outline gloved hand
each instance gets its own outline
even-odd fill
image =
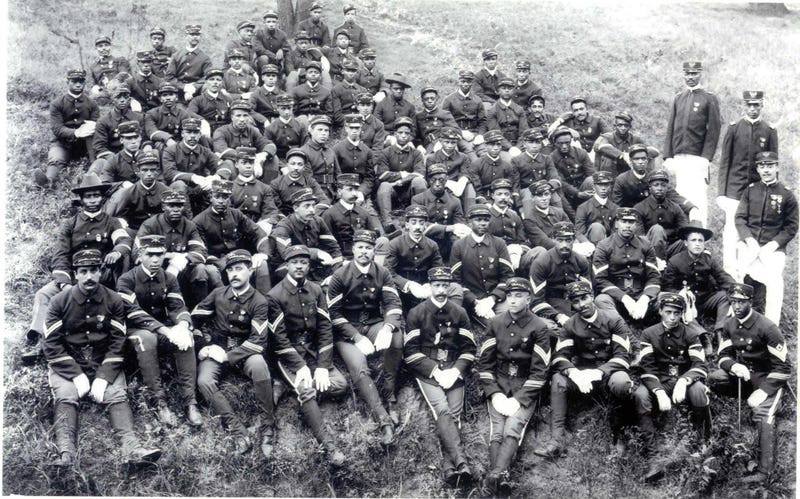
[[[327,251],[317,249],[317,257],[320,263],[327,266],[333,264],[333,258]]]
[[[95,97],[100,94],[103,90],[99,85],[93,85],[90,91],[92,96]]]
[[[632,315],[632,318],[638,319],[644,318],[647,312],[649,304],[649,296],[642,294],[636,302],[635,311],[635,315]]]
[[[590,382],[600,381],[603,377],[603,371],[599,369],[586,369],[582,370],[583,378]]]
[[[760,247],[756,239],[752,237],[747,237],[749,238],[744,239],[748,249],[752,252],[757,253],[760,251]]]
[[[522,152],[520,149],[514,146],[512,146],[509,150],[508,152],[510,157],[513,158],[520,155]]]
[[[168,332],[167,338],[182,351],[186,351],[193,346],[194,340],[192,332],[189,330],[188,325],[185,321],[180,321],[179,323],[171,328],[167,328]]]
[[[459,238],[463,238],[471,233],[471,229],[467,225],[459,223],[457,223],[452,226],[453,228],[452,232]]]
[[[296,372],[295,382],[296,386],[301,387],[305,384],[305,386],[310,387],[312,383],[312,377],[310,369],[308,366],[304,366]]]
[[[450,369],[441,370],[437,369],[438,373],[438,377],[437,381],[443,389],[448,389],[452,387],[454,383],[459,379],[460,373],[457,368],[448,368]]]
[[[667,263],[665,260],[660,258],[656,257],[656,265],[659,272],[663,272],[666,267]]]
[[[590,393],[592,390],[592,382],[588,380],[582,371],[576,368],[574,368],[569,371],[568,376],[576,385],[581,393],[586,394]]]
[[[362,336],[355,342],[355,346],[367,357],[375,352],[375,347],[371,341],[366,336]]]
[[[747,400],[748,405],[752,408],[754,408],[761,404],[767,399],[768,395],[763,389],[757,389],[751,393]]]
[[[493,309],[495,305],[494,297],[490,296],[486,297],[476,301],[475,306],[475,312],[479,317],[487,319],[492,319],[495,315]]]
[[[589,241],[579,242],[581,241],[576,241],[573,246],[573,251],[585,257],[589,258],[595,250],[595,245]]]
[[[382,102],[386,97],[386,92],[382,90],[378,92],[373,96],[373,102],[378,103]]]
[[[109,383],[104,379],[97,377],[92,383],[91,387],[90,396],[98,403],[103,403],[104,394]]]
[[[423,156],[427,154],[426,148],[421,145],[420,145],[416,147],[417,151],[419,151]]]
[[[558,313],[555,319],[557,323],[561,326],[563,326],[565,322],[569,319],[569,316],[565,314],[561,313]]]
[[[168,266],[166,272],[171,274],[177,277],[179,273],[185,269],[188,264],[188,260],[185,254],[181,253],[173,253],[173,256],[169,260]]]
[[[770,241],[759,249],[758,257],[762,261],[766,261],[778,248],[778,243],[775,241]]]
[[[507,416],[508,399],[506,395],[500,392],[492,394],[491,401],[492,405],[494,409],[502,415]]]
[[[655,393],[660,411],[665,412],[671,410],[672,407],[671,402],[667,394],[663,389],[658,389]]]
[[[467,130],[462,130],[462,137],[465,141],[470,142],[475,138],[475,135],[471,132]]]
[[[201,122],[200,127],[201,135],[211,138],[211,127],[208,121],[204,119]]]
[[[83,373],[72,379],[78,394],[79,399],[84,397],[90,390],[90,382],[87,376]]]
[[[204,190],[209,190],[211,187],[210,182],[206,177],[194,174],[192,174],[190,179],[192,183],[196,184],[199,187]]]
[[[393,335],[393,331],[392,326],[388,324],[384,324],[378,332],[374,343],[374,347],[375,351],[382,351],[387,349],[390,347]]]
[[[391,145],[395,145],[397,141],[395,136],[391,135],[387,135],[386,140],[385,138],[384,144],[387,146]]]
[[[730,369],[731,374],[744,380],[745,381],[749,381],[751,376],[750,377],[750,372],[748,368],[744,365],[740,363],[734,363]]]
[[[227,354],[223,348],[218,345],[209,345],[202,348],[198,354],[198,359],[203,360],[209,358],[221,364],[227,361]]]
[[[253,270],[260,266],[266,262],[268,258],[266,254],[257,252],[252,255],[251,259],[251,263]]]
[[[431,295],[429,289],[426,289],[423,285],[409,280],[408,285],[408,291],[415,297],[422,300],[429,298]]]
[[[121,258],[121,254],[117,251],[112,251],[106,255],[103,261],[104,264],[110,266],[116,264],[117,261]]]
[[[485,143],[485,140],[483,135],[476,135],[472,141],[474,145],[481,145]]]
[[[130,109],[134,112],[138,112],[136,113],[142,112],[142,107],[141,103],[138,102],[138,100],[132,98],[130,102]]]
[[[686,396],[687,382],[686,378],[679,378],[676,383],[673,389],[672,396],[672,402],[676,404],[680,404],[684,401]]]
[[[265,220],[261,220],[257,222],[257,225],[269,236],[271,232],[273,226],[269,221]]]
[[[84,138],[92,136],[95,132],[96,122],[91,120],[87,120],[76,129],[75,128],[74,134],[76,138]]]
[[[519,410],[521,406],[517,399],[513,397],[508,397],[506,408],[508,412],[507,416],[512,416]]]
[[[637,308],[637,302],[633,298],[628,295],[624,295],[621,300],[622,304],[623,304],[630,315],[634,318]]]
[[[329,371],[324,368],[316,368],[314,374],[314,379],[316,390],[320,392],[325,392],[330,388],[330,384]]]
[[[440,142],[440,141],[437,140],[434,144],[433,148],[432,149],[433,152],[437,152],[437,151],[441,150],[442,146]]]
[[[191,99],[194,94],[196,90],[195,86],[191,83],[186,83],[183,88],[185,100],[187,102]]]

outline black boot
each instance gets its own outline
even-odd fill
[[[21,355],[21,360],[24,365],[32,365],[34,364],[44,357],[41,341],[41,336],[37,331],[30,330],[27,335],[29,344],[33,346],[26,349]]]
[[[505,438],[499,450],[498,456],[492,472],[497,474],[500,479],[497,485],[497,492],[502,495],[509,495],[511,487],[509,477],[508,470],[518,448],[519,444],[517,439],[509,436]]]
[[[714,350],[712,344],[712,339],[710,333],[705,332],[705,333],[700,334],[700,340],[703,347],[706,358],[710,360],[714,358]]]
[[[766,481],[774,468],[775,453],[774,444],[774,425],[761,421],[758,428],[759,460],[758,469],[753,473],[741,479],[743,483],[760,483]]]
[[[472,474],[463,451],[459,430],[452,417],[448,414],[444,414],[439,416],[436,422],[437,432],[442,446],[443,452],[452,464],[454,471],[444,477],[450,485],[457,485],[459,482],[464,483],[472,478]]]
[[[707,442],[710,438],[711,434],[711,422],[710,407],[699,407],[697,408],[692,408],[691,419],[692,424],[700,439]]]
[[[274,407],[272,381],[268,380],[254,381],[253,386],[255,397],[264,414],[264,418],[262,432],[261,451],[265,458],[271,459],[274,448]]]
[[[56,405],[54,412],[54,429],[56,444],[57,449],[58,447],[59,456],[52,464],[58,467],[68,467],[73,465],[77,455],[76,440],[78,420],[76,406],[68,403],[61,402]]]
[[[383,426],[387,424],[391,427],[392,423],[386,410],[383,406],[376,386],[368,374],[362,374],[354,382],[356,390],[360,397],[367,405],[374,419]]]
[[[558,458],[564,451],[565,424],[567,408],[567,398],[566,393],[558,390],[554,387],[551,387],[551,439],[541,445],[536,447],[533,451],[535,455],[546,458]]]
[[[118,437],[122,445],[122,454],[129,464],[139,464],[156,462],[161,457],[161,450],[157,448],[148,449],[142,446],[140,441],[133,429],[134,422],[132,413],[130,407],[126,401],[108,406],[108,410],[109,418],[114,432]]]

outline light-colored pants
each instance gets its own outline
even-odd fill
[[[697,219],[706,227],[708,220],[708,208],[707,191],[709,175],[709,161],[701,156],[678,154],[664,162],[664,167],[675,176],[675,190],[698,207],[698,213]]]
[[[734,276],[738,282],[742,282],[745,276],[749,274],[752,279],[764,284],[766,288],[765,309],[764,315],[779,327],[784,291],[784,271],[786,256],[784,251],[775,251],[763,260],[756,255],[752,254],[744,241],[739,241],[737,247],[737,267],[738,271]]]
[[[733,276],[736,275],[736,261],[737,243],[739,238],[735,226],[735,214],[737,210],[739,201],[735,199],[723,196],[716,197],[717,206],[722,209],[725,215],[724,227],[722,232],[723,266],[724,270]]]

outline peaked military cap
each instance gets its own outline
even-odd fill
[[[344,116],[344,121],[345,125],[359,125],[359,126],[363,125],[363,117],[359,114],[352,113]]]
[[[320,62],[313,60],[306,62],[305,69],[307,70],[311,69],[315,69],[321,72],[322,71],[322,67]]]
[[[141,131],[139,123],[135,120],[121,122],[117,127],[117,131],[120,136],[139,135]]]
[[[630,220],[637,221],[641,218],[638,210],[628,207],[621,207],[616,210],[615,215],[616,220]]]
[[[136,58],[138,62],[151,62],[154,60],[155,56],[153,52],[151,51],[140,51],[136,53]]]
[[[506,282],[506,292],[519,291],[527,292],[532,293],[531,286],[529,280],[521,277],[511,277]]]
[[[728,292],[728,298],[747,300],[752,299],[754,294],[754,290],[753,286],[747,284],[739,283],[734,283],[729,286]]]
[[[290,198],[292,205],[294,205],[309,201],[318,201],[318,198],[314,194],[312,188],[301,188],[293,193]]]
[[[238,159],[243,159],[252,161],[256,158],[257,148],[241,146],[235,149]]]
[[[540,179],[532,183],[529,187],[531,194],[536,195],[541,195],[552,191],[552,185],[548,181],[544,179]]]
[[[102,263],[102,255],[100,251],[96,249],[85,249],[76,252],[72,257],[72,266],[76,268],[78,267],[95,266],[100,266]]]
[[[87,75],[86,71],[82,69],[71,69],[67,71],[67,78],[70,79],[80,79],[85,80]]]
[[[138,238],[140,248],[151,249],[161,249],[166,251],[166,237],[162,235],[156,234],[148,234],[150,235],[145,235]]]
[[[184,192],[170,189],[161,194],[161,202],[165,204],[183,205],[187,202],[187,197]]]
[[[130,95],[131,93],[130,89],[127,84],[122,84],[117,86],[112,90],[110,91],[111,97],[116,97],[122,95]]]
[[[248,27],[251,28],[255,29],[256,26],[254,22],[249,20],[245,20],[237,24],[236,28],[237,30],[238,31]]]
[[[289,94],[280,94],[275,98],[276,106],[293,106],[294,102],[293,97]]]
[[[224,268],[228,269],[227,268],[238,263],[245,263],[248,265],[252,265],[252,255],[248,250],[244,249],[235,249],[226,255],[225,260]]]
[[[568,135],[572,136],[572,131],[573,130],[568,127],[564,126],[560,126],[553,132],[552,136],[553,140],[554,140],[559,137],[564,135]]]
[[[473,71],[467,70],[463,70],[458,72],[458,79],[461,80],[470,80],[470,81],[475,79],[475,75]]]
[[[490,187],[491,191],[494,191],[500,189],[509,189],[509,190],[513,189],[513,185],[510,179],[503,178],[500,178],[493,180]]]
[[[244,99],[239,99],[231,103],[230,107],[230,111],[239,110],[243,110],[248,112],[252,111],[252,107],[249,101]]]
[[[626,112],[622,111],[615,114],[615,118],[618,119],[625,121],[629,124],[631,124],[633,120],[633,118],[631,114],[630,114]]]
[[[340,29],[334,33],[334,39],[338,37],[339,35],[343,35],[350,39],[351,37],[350,33],[345,29]]]
[[[553,229],[553,237],[571,237],[575,236],[576,232],[575,227],[571,222],[565,221],[561,221],[554,224]]]
[[[686,306],[686,302],[684,298],[680,294],[672,292],[663,292],[658,295],[658,301],[659,307],[670,306],[677,308],[681,310],[685,310]]]
[[[231,181],[223,180],[214,180],[212,183],[212,193],[219,194],[228,194],[228,195],[232,194],[233,187],[233,183]]]
[[[280,71],[277,65],[271,64],[265,64],[261,69],[261,75],[270,74],[274,74],[279,75]]]
[[[491,216],[489,208],[484,204],[474,204],[468,211],[468,218],[485,217],[490,218]]]
[[[448,175],[449,172],[447,168],[444,164],[440,163],[429,165],[427,173],[427,177],[431,177],[435,175],[441,175],[439,174]]]
[[[404,116],[397,118],[394,122],[395,130],[397,130],[402,126],[406,126],[410,128],[411,129],[413,129],[414,123],[412,119],[408,117]]]
[[[375,59],[377,55],[375,50],[369,47],[365,48],[364,48],[359,52],[359,56],[362,60],[365,59]]]
[[[498,52],[493,48],[488,48],[490,49],[485,49],[482,53],[482,59],[484,60],[496,57],[498,57]]]
[[[528,102],[529,107],[533,102],[537,100],[541,101],[543,106],[547,103],[544,97],[540,95],[536,94],[529,97]]]
[[[309,121],[309,126],[313,127],[313,126],[322,124],[325,125],[332,126],[332,122],[330,118],[326,115],[314,115]]]
[[[522,69],[529,70],[531,69],[531,65],[530,61],[526,60],[517,60],[519,61],[515,61],[515,68],[518,69]]]
[[[354,173],[345,173],[337,176],[336,181],[339,186],[346,186],[360,187],[359,175]]]
[[[354,60],[350,58],[347,58],[342,61],[341,66],[342,70],[350,70],[357,71],[359,66],[358,67],[358,63]]]
[[[310,40],[311,38],[309,34],[306,30],[301,30],[296,33],[294,37],[295,41],[304,40]]]
[[[141,166],[147,164],[156,164],[160,165],[160,158],[158,153],[154,149],[149,151],[141,151],[136,155],[137,161],[136,160],[137,166]]]
[[[460,131],[453,127],[445,127],[440,130],[440,135],[439,133],[440,138],[451,140],[458,140],[462,137]]]
[[[405,219],[416,218],[420,218],[429,219],[429,214],[426,208],[419,205],[412,205],[405,209]]]
[[[628,151],[629,157],[633,156],[635,153],[639,152],[643,152],[648,153],[647,146],[643,144],[634,144],[629,147]]]
[[[496,129],[494,130],[490,130],[484,133],[484,140],[486,144],[501,142],[504,137],[501,131]]]
[[[149,33],[150,36],[157,35],[166,36],[166,33],[164,29],[160,27],[152,27]]]
[[[434,267],[428,270],[428,282],[441,281],[452,281],[453,279],[451,269],[448,267]]]
[[[698,61],[687,61],[683,63],[683,72],[703,72],[702,62]]]
[[[498,85],[497,83],[498,88],[503,87],[508,87],[513,88],[516,86],[513,80],[509,78],[503,78],[499,80]]]
[[[364,242],[370,244],[374,246],[376,242],[377,236],[375,232],[371,230],[360,229],[355,231],[353,238],[353,242]]]
[[[289,261],[294,258],[301,257],[311,258],[311,253],[308,247],[304,245],[292,245],[286,249],[285,254],[285,261]]]
[[[213,68],[208,70],[205,74],[205,78],[207,79],[216,76],[222,78],[224,78],[224,71],[221,69],[217,68]]]
[[[263,19],[272,18],[278,19],[279,18],[277,12],[276,12],[273,10],[267,10],[262,17]]]
[[[743,100],[746,102],[756,102],[764,100],[765,93],[764,91],[756,90],[743,91]]]
[[[346,14],[351,11],[355,11],[357,10],[355,6],[351,4],[348,4],[343,7],[343,14]]]
[[[654,170],[650,172],[647,179],[649,184],[656,181],[662,181],[669,182],[669,176],[666,170],[660,169],[662,170]]]
[[[111,38],[107,36],[101,36],[97,38],[96,38],[94,42],[95,47],[96,46],[102,43],[112,44],[111,43]]]
[[[302,149],[295,147],[295,148],[288,149],[290,150],[286,153],[285,159],[288,161],[289,158],[295,156],[301,157],[305,160],[308,160],[307,155]]]
[[[229,51],[228,50],[227,56],[229,59],[238,58],[242,58],[242,59],[246,58],[244,52],[238,48],[234,48]]]
[[[587,104],[587,100],[585,97],[581,96],[576,96],[571,99],[569,103],[571,107],[574,103],[582,103]]]
[[[437,95],[439,94],[438,90],[434,87],[430,86],[424,86],[420,91],[420,95],[421,97],[428,93],[434,93]]]
[[[159,94],[173,93],[177,94],[178,90],[176,86],[172,83],[167,81],[162,81],[159,86],[158,91]]]
[[[521,137],[523,141],[544,141],[544,135],[540,128],[529,128],[523,132]]]
[[[194,131],[199,131],[201,124],[201,120],[196,118],[185,118],[181,123],[181,127],[183,130]]]
[[[587,294],[592,294],[593,292],[591,284],[584,280],[580,279],[566,284],[565,289],[566,298],[570,300]]]
[[[362,93],[357,94],[355,100],[357,104],[374,104],[373,97],[370,93],[366,92],[362,92]]]
[[[188,34],[201,34],[202,32],[202,26],[198,24],[189,24],[184,27],[185,33]]]
[[[755,160],[756,164],[767,163],[777,163],[779,160],[778,153],[770,151],[764,151],[756,153]]]
[[[614,178],[611,172],[605,170],[601,170],[596,172],[592,176],[594,184],[605,184],[614,182]]]

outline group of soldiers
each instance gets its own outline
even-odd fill
[[[774,468],[775,415],[791,371],[780,327],[785,247],[797,235],[798,209],[794,194],[778,181],[777,131],[762,119],[763,91],[744,91],[745,116],[727,128],[718,165],[719,206],[725,213],[722,261],[710,252],[706,187],[721,128],[718,98],[701,87],[702,63],[683,64],[685,89],[674,97],[663,151],[633,133],[634,116],[617,111],[611,126],[588,110],[588,98],[574,97],[561,117],[546,112],[542,88],[531,80],[531,63],[516,60],[511,78],[498,69],[498,52],[485,49],[480,71],[459,70],[457,88],[442,99],[436,87],[420,89],[421,110],[404,95],[412,86],[400,72],[384,76],[351,5],[343,9],[344,23],[330,34],[317,3],[291,38],[277,26],[277,13],[265,12],[262,26],[243,20],[218,66],[201,49],[202,26],[185,26],[185,48],[165,46],[165,29],[150,30],[151,50],[136,52],[136,72],[124,58],[112,56],[109,37],[96,39],[98,58],[89,69],[67,71],[67,93],[50,104],[53,139],[45,167],[34,169],[35,180],[46,189],[54,187],[67,161],[89,155],[90,167],[73,190],[77,210],[60,227],[52,262],[52,281],[36,292],[26,362],[46,357],[54,401],[54,430],[60,467],[75,464],[78,401],[85,396],[105,405],[129,463],[154,462],[162,451],[145,447],[135,433],[123,368],[126,357],[139,366],[148,400],[162,424],[179,425],[160,375],[164,352],[174,357],[180,402],[187,425],[202,426],[196,391],[233,435],[234,453],[247,453],[253,446],[242,415],[220,389],[220,381],[234,370],[248,377],[261,414],[260,449],[269,460],[276,441],[275,406],[288,389],[296,395],[303,420],[334,467],[347,460],[327,430],[317,400],[342,397],[352,385],[376,422],[381,444],[396,443],[397,392],[406,375],[415,382],[432,413],[444,457],[444,480],[454,485],[475,479],[460,436],[465,387],[475,369],[489,412],[489,467],[482,483],[491,494],[509,488],[508,472],[529,422],[550,386],[551,438],[533,452],[552,460],[565,453],[568,393],[599,395],[610,399],[613,439],[621,446],[625,411],[634,408],[640,433],[651,447],[657,432],[652,416],[687,401],[700,438],[711,436],[710,390],[747,397],[758,432],[758,468],[744,480],[762,482]],[[645,478],[657,480],[664,470],[654,467]]]

